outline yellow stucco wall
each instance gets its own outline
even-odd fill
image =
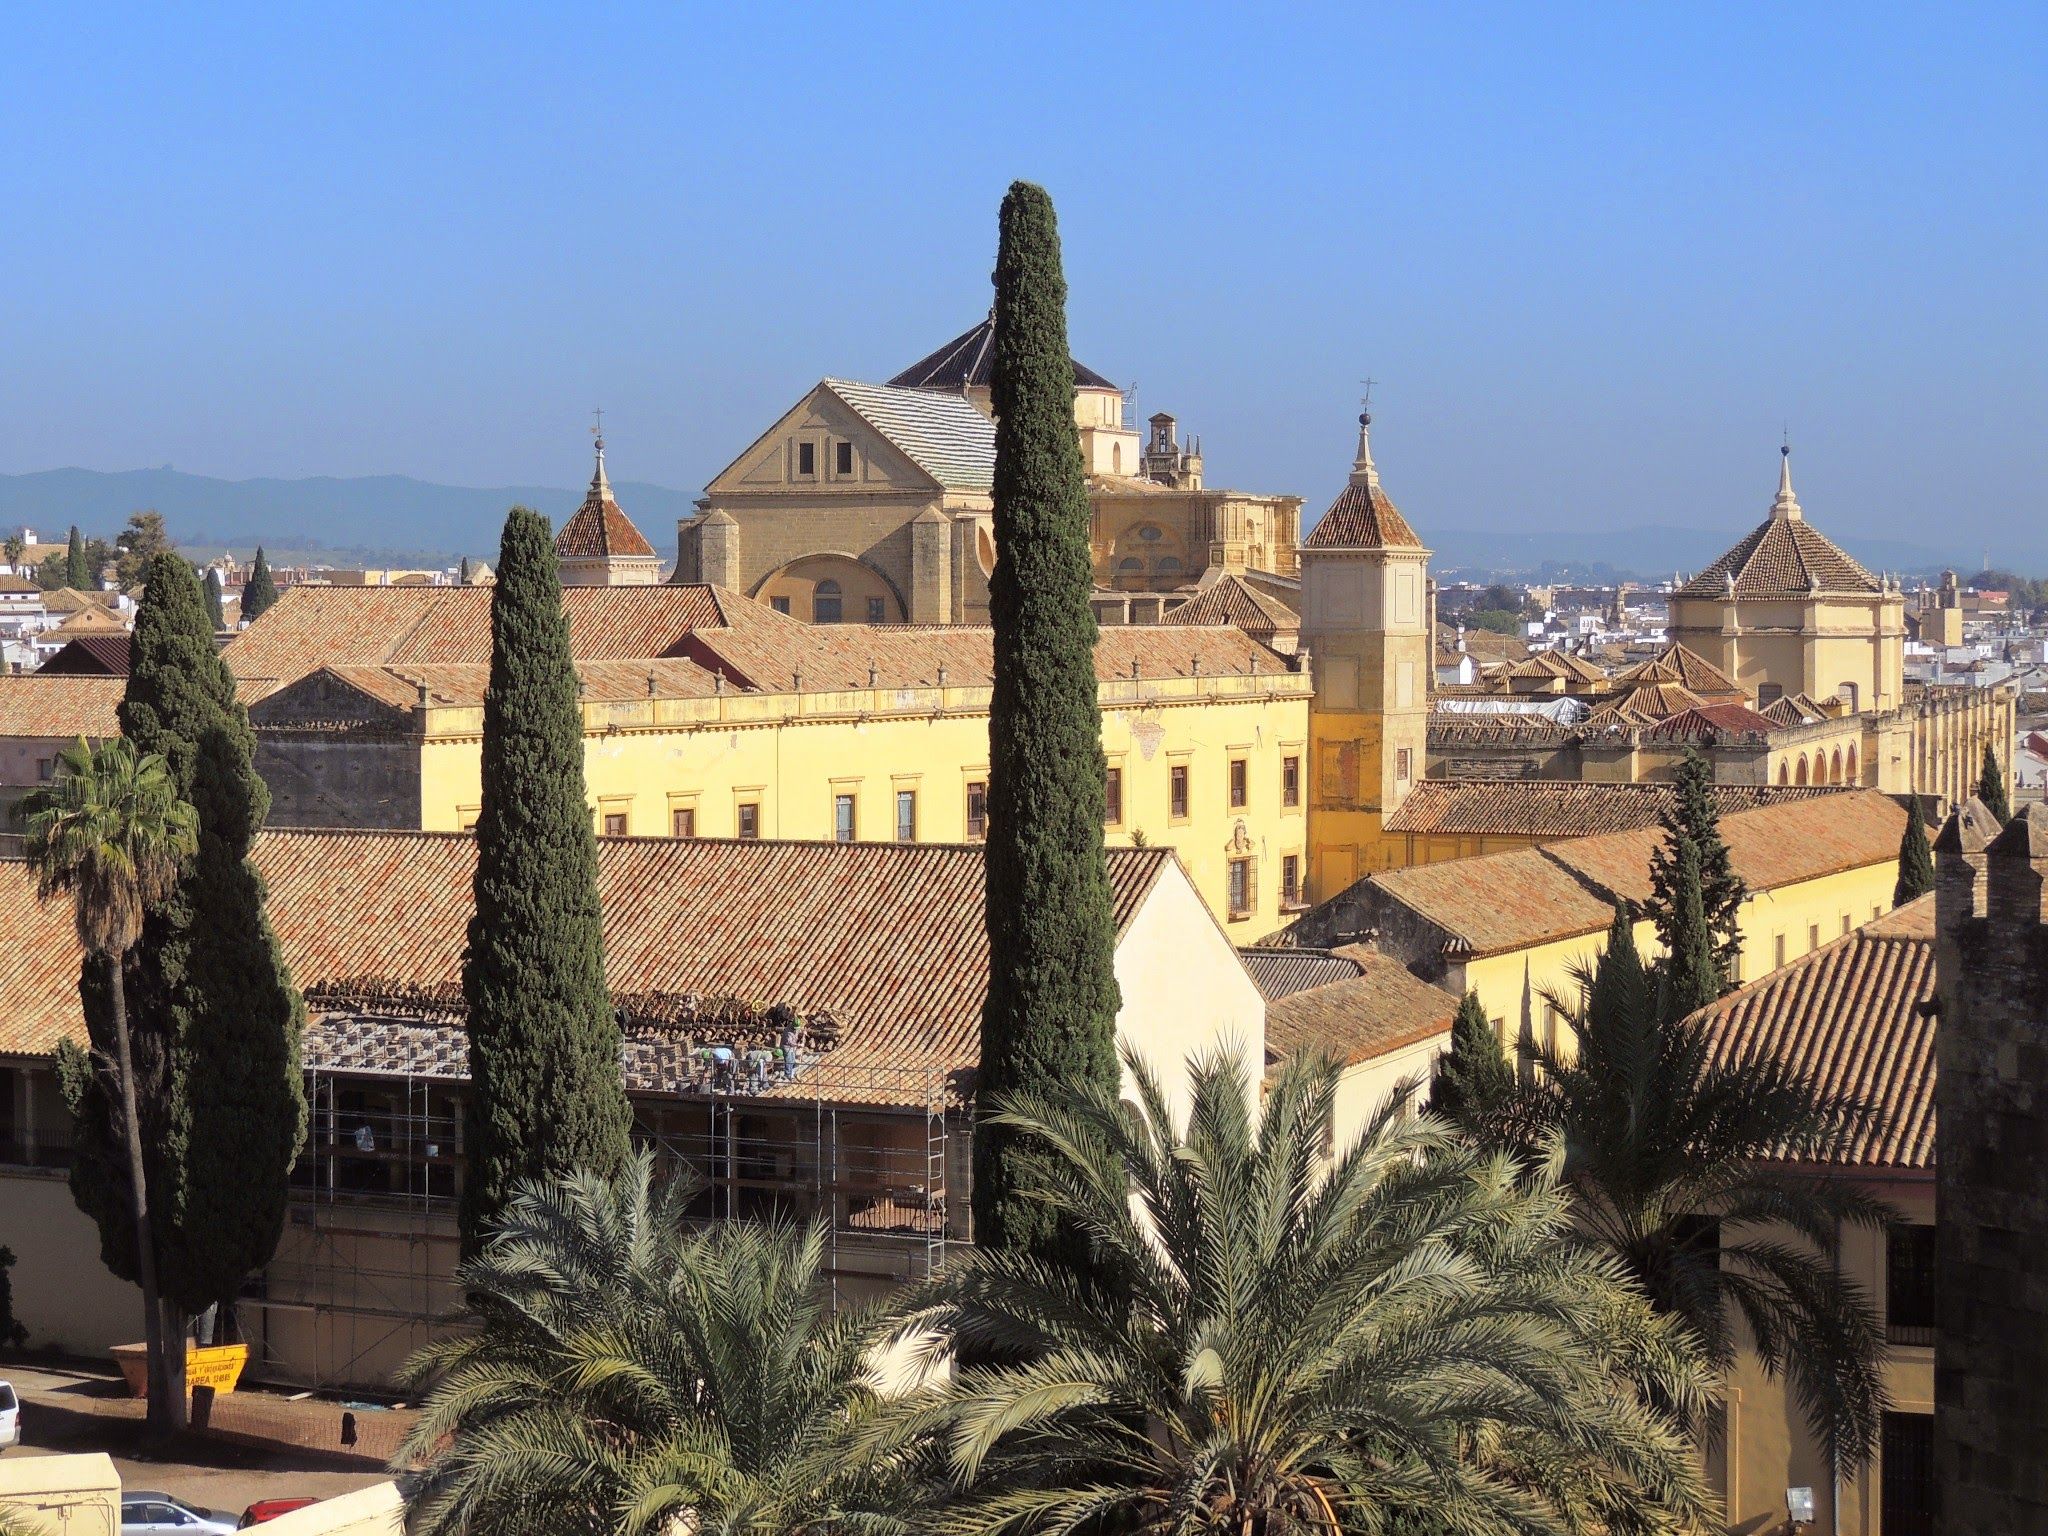
[[[1815,1531],[1839,1531],[1842,1536],[1883,1536],[1881,1455],[1859,1476],[1842,1480],[1839,1518],[1836,1522],[1834,1479],[1824,1452],[1804,1423],[1786,1381],[1769,1377],[1746,1347],[1727,1381],[1724,1442],[1707,1453],[1708,1473],[1725,1498],[1730,1530],[1743,1536],[1773,1536],[1786,1530],[1786,1489],[1809,1486],[1815,1496]],[[1933,1413],[1933,1350],[1930,1346],[1892,1344],[1884,1372],[1894,1412],[1912,1414]],[[1885,1236],[1863,1228],[1843,1235],[1843,1269],[1881,1311],[1885,1293]],[[1888,1182],[1875,1188],[1910,1222],[1930,1225],[1935,1218],[1932,1179]]]
[[[141,1339],[143,1324],[140,1290],[114,1277],[101,1262],[97,1226],[77,1208],[64,1173],[44,1170],[8,1169],[0,1172],[0,1240],[17,1255],[11,1274],[15,1319],[28,1330],[30,1348],[54,1347],[66,1353],[96,1354],[113,1344]]]
[[[857,840],[894,840],[899,793],[915,796],[915,841],[967,841],[969,784],[987,782],[987,687],[643,701],[586,707],[585,779],[598,816],[624,816],[628,835],[669,836],[677,809],[694,810],[695,836],[738,836],[740,805],[758,806],[758,836],[825,840],[834,836],[838,797],[852,795]],[[1172,846],[1234,942],[1248,942],[1281,926],[1283,860],[1306,856],[1306,808],[1283,805],[1283,763],[1299,757],[1306,801],[1307,677],[1276,671],[1259,676],[1102,684],[1104,748],[1110,768],[1121,771],[1122,814],[1105,829],[1111,845]],[[421,760],[422,826],[454,831],[472,823],[480,803],[480,709],[432,709]],[[1249,859],[1252,902],[1242,913],[1229,909],[1230,862]],[[1172,815],[1173,771],[1187,769],[1187,816]],[[1231,806],[1231,763],[1245,764],[1246,804]]]
[[[1888,860],[1752,894],[1744,901],[1739,921],[1743,942],[1739,981],[1754,980],[1890,910],[1896,875],[1895,862]],[[1560,1024],[1545,999],[1547,992],[1569,999],[1577,995],[1571,973],[1574,966],[1590,966],[1604,947],[1604,930],[1470,960],[1448,981],[1476,992],[1510,1050],[1524,1038],[1548,1045],[1559,1044]],[[1643,920],[1634,926],[1637,946],[1646,958],[1662,953],[1653,925]]]

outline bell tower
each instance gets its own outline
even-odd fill
[[[1383,490],[1370,452],[1370,411],[1360,414],[1357,452],[1347,486],[1300,547],[1302,613],[1301,646],[1310,653],[1315,690],[1310,717],[1309,899],[1325,900],[1364,876],[1397,862],[1381,827],[1423,775],[1433,662],[1427,550]]]

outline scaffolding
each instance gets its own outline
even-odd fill
[[[966,1183],[954,1121],[961,1109],[953,1073],[917,1068],[862,1067],[804,1055],[661,1043],[659,1071],[648,1068],[648,1041],[628,1033],[627,1065],[637,1141],[654,1149],[660,1170],[692,1179],[689,1219],[705,1223],[778,1217],[822,1223],[835,1306],[929,1276],[944,1263],[949,1242],[965,1239],[966,1201],[949,1202],[949,1186]],[[357,1016],[352,1028],[385,1024],[400,1047],[383,1052],[391,1065],[308,1066],[309,1137],[294,1178],[287,1234],[271,1264],[251,1282],[242,1299],[257,1371],[267,1378],[306,1388],[373,1392],[459,1308],[457,1211],[463,1178],[463,1079],[445,1038],[422,1043],[418,1031],[447,1027],[411,1019],[366,1020]]]

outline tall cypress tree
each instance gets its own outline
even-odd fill
[[[1476,992],[1467,991],[1453,1019],[1449,1050],[1436,1060],[1429,1108],[1446,1118],[1483,1144],[1491,1139],[1496,1117],[1513,1099],[1517,1090],[1516,1075]]]
[[[90,569],[80,529],[73,524],[69,531],[65,570],[65,585],[79,591],[91,591],[98,588],[96,574]]]
[[[1986,740],[1976,796],[2001,826],[2010,819],[2011,812],[2004,771],[2000,763],[1994,744]]]
[[[986,844],[986,916],[990,947],[989,987],[981,1031],[973,1205],[976,1242],[1063,1252],[1065,1245],[1048,1213],[1016,1193],[1011,1131],[988,1123],[990,1111],[1014,1091],[1051,1092],[1089,1081],[1114,1087],[1119,1077],[1113,1031],[1120,998],[1113,972],[1114,923],[1102,828],[1106,773],[1096,681],[1089,504],[1073,413],[1074,379],[1064,308],[1066,296],[1054,210],[1043,188],[1015,182],[1002,203],[995,287],[992,400],[997,422],[993,517],[997,556],[990,584],[994,671],[990,719],[989,823]]]
[[[1635,912],[1626,900],[1617,902],[1604,949],[1598,961],[1586,1002],[1587,1019],[1595,1025],[1631,1017],[1631,1010],[1640,1008],[1648,1001],[1651,980],[1636,944],[1634,934]]]
[[[471,581],[471,569],[469,557],[465,555],[461,557],[456,585],[467,587]]]
[[[217,567],[208,567],[205,574],[204,599],[208,618],[217,632],[226,628],[223,603],[224,597],[220,575]]]
[[[1699,850],[1689,839],[1679,842],[1672,881],[1675,915],[1662,964],[1665,1002],[1669,1018],[1677,1020],[1714,1001],[1722,994],[1722,972],[1702,890]]]
[[[482,806],[476,829],[475,903],[464,966],[471,1082],[463,1229],[470,1242],[480,1239],[518,1181],[582,1170],[612,1176],[628,1155],[631,1117],[620,1074],[620,1033],[606,987],[594,832],[583,772],[582,717],[550,529],[542,514],[516,506],[506,520],[491,608],[492,660],[483,721]]]
[[[266,560],[264,550],[259,545],[243,589],[241,608],[241,617],[245,624],[258,618],[276,602],[278,595],[272,574]]]
[[[1747,890],[1733,868],[1731,853],[1720,832],[1710,763],[1690,748],[1676,771],[1672,801],[1660,817],[1666,840],[1651,854],[1651,893],[1644,911],[1655,924],[1667,952],[1675,951],[1681,927],[1679,861],[1682,847],[1691,845],[1698,868],[1697,883],[1720,977],[1729,982],[1738,974],[1741,945],[1739,914]]]
[[[299,1056],[304,1014],[264,910],[264,887],[248,856],[269,805],[269,792],[253,768],[254,737],[218,649],[196,573],[183,558],[164,552],[151,560],[131,642],[131,671],[119,715],[123,734],[141,751],[161,754],[180,792],[199,812],[199,846],[171,896],[146,912],[141,943],[130,954],[126,975],[151,1212],[168,1340],[183,1336],[189,1316],[233,1300],[247,1276],[268,1262],[283,1231],[290,1170],[303,1141],[307,1115]],[[136,1274],[124,1155],[115,1143],[122,1121],[91,1074],[74,1061],[63,1072],[79,1149],[71,1184],[78,1203],[99,1225],[105,1262],[126,1279]],[[89,1019],[103,1036],[108,999],[96,969],[80,985]],[[174,1402],[182,1413],[182,1353],[173,1350]]]
[[[1935,873],[1929,842],[1918,795],[1909,795],[1907,799],[1907,820],[1902,834],[1898,858],[1898,872],[1894,895],[1894,906],[1900,906],[1925,894],[1934,889]]]

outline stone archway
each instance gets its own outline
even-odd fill
[[[820,553],[799,557],[765,576],[750,595],[797,619],[820,624],[902,623],[908,619],[908,606],[894,582],[876,567],[854,556],[838,553]]]

